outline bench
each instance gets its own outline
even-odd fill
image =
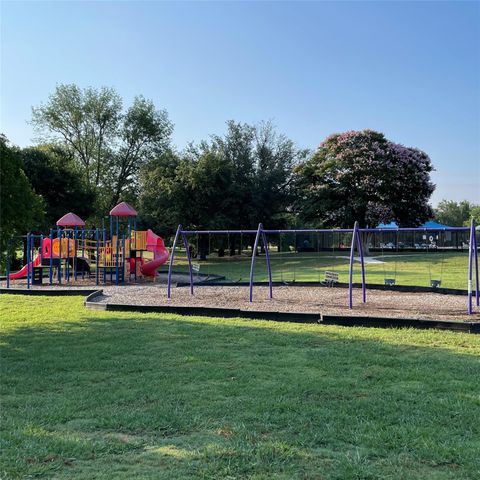
[[[332,286],[337,283],[339,283],[339,274],[336,272],[329,271],[325,271],[325,277],[323,281],[321,283],[324,285]]]

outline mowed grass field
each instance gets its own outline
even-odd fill
[[[432,280],[441,280],[441,287],[467,290],[468,252],[427,253],[418,253],[414,252],[374,254],[366,259],[365,267],[367,284],[384,284],[385,278],[395,279],[397,285],[421,286],[430,287]],[[320,282],[325,278],[325,271],[334,271],[339,273],[340,282],[347,283],[349,272],[349,255],[345,251],[329,253],[324,252],[286,253],[271,252],[272,279],[276,281],[295,282]],[[224,275],[228,281],[249,281],[251,257],[247,255],[220,258],[213,252],[206,261],[192,260],[199,268],[200,273]],[[261,255],[256,259],[255,281],[268,281],[265,256]],[[184,252],[180,252],[174,263],[176,271],[186,271],[187,264]],[[361,282],[361,271],[358,255],[354,264],[354,282]],[[164,265],[163,270],[168,269]]]
[[[0,296],[1,333],[1,440],[0,478],[109,479],[471,479],[480,478],[480,337],[461,333],[413,330],[371,329],[163,315],[87,311],[81,297]]]

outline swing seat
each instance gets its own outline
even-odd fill
[[[325,276],[324,280],[320,283],[323,285],[332,286],[337,283],[339,283],[339,274],[336,272],[329,271],[325,271]]]
[[[441,286],[441,280],[431,280],[430,282],[431,286],[433,289],[438,288]]]
[[[384,281],[384,285],[387,286],[395,286],[396,282],[396,280],[391,278],[385,278]]]

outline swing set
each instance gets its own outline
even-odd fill
[[[348,260],[348,308],[353,309],[353,289],[354,261],[358,260],[360,264],[362,302],[366,303],[366,280],[364,246],[362,236],[368,238],[369,234],[377,234],[383,239],[380,244],[382,259],[386,258],[385,252],[386,248],[383,238],[386,233],[395,234],[395,245],[387,245],[390,250],[394,250],[398,254],[400,248],[399,235],[413,235],[414,243],[416,234],[420,233],[424,238],[430,233],[431,245],[427,249],[433,250],[432,238],[438,241],[441,232],[451,232],[469,234],[468,255],[467,289],[468,313],[472,314],[473,283],[475,285],[475,295],[476,305],[480,306],[478,249],[475,226],[473,219],[469,227],[427,228],[396,228],[392,229],[374,228],[360,228],[357,221],[352,229],[280,229],[274,230],[264,229],[261,223],[256,230],[183,230],[182,225],[178,226],[172,248],[168,270],[167,287],[167,297],[171,298],[172,275],[176,252],[182,242],[185,249],[188,267],[190,294],[194,295],[194,286],[191,250],[187,238],[197,234],[197,246],[199,236],[208,234],[208,254],[211,250],[211,236],[228,235],[227,248],[231,249],[230,236],[240,236],[240,256],[244,255],[242,241],[244,236],[254,237],[251,254],[249,277],[249,302],[253,302],[254,286],[254,274],[259,245],[265,254],[269,297],[273,299],[272,262],[268,238],[272,239],[272,235],[283,234],[294,235],[294,252],[298,254],[297,235],[330,234],[332,239],[331,244],[332,254],[335,253],[335,234],[337,238],[339,251],[347,249],[341,239],[342,234],[351,239]],[[441,248],[440,273],[439,278],[434,278],[429,265],[429,271],[430,287],[435,289],[440,287],[444,270],[445,258],[445,248]],[[389,286],[395,286],[397,279],[397,257],[395,257],[393,273],[387,272],[386,266],[387,262],[383,261],[384,277],[384,285]],[[332,270],[325,270],[325,278],[322,282],[319,274],[319,283],[330,285],[338,283],[338,275],[334,270],[335,261]],[[316,253],[320,262],[320,250],[319,239],[317,236]],[[475,284],[472,276],[475,270]],[[355,252],[359,254],[355,259]],[[435,250],[439,249],[436,244]],[[281,241],[279,237],[279,246]]]

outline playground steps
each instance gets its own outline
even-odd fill
[[[117,270],[115,266],[109,266],[105,267],[99,267],[99,281],[102,283],[109,283],[117,281]],[[120,283],[124,282],[125,276],[125,272],[123,266],[119,266],[118,271],[118,282]]]

